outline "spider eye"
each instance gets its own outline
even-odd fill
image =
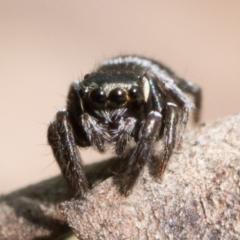
[[[113,89],[109,94],[108,99],[110,101],[111,105],[115,106],[115,107],[123,105],[127,100],[127,95],[125,91],[123,89],[119,88],[117,88]]]
[[[84,88],[80,88],[79,93],[79,95],[83,98],[85,98],[87,96],[88,92],[88,90]]]
[[[132,99],[137,99],[139,97],[140,93],[139,88],[136,86],[132,86],[130,90],[129,91],[129,97]]]
[[[102,89],[98,88],[96,88],[92,90],[89,95],[90,99],[94,102],[100,104],[105,104],[105,103],[107,99],[105,93]]]

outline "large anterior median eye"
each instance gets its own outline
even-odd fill
[[[94,102],[101,105],[101,104],[105,104],[105,103],[107,99],[105,93],[102,89],[98,88],[96,88],[92,90],[89,95],[90,99]]]
[[[112,90],[109,94],[108,99],[111,105],[117,107],[122,106],[127,100],[127,95],[125,91],[122,89],[120,88],[116,88]]]

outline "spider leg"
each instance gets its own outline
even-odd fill
[[[104,127],[98,124],[94,118],[92,117],[87,113],[83,113],[80,118],[81,124],[87,135],[88,140],[92,143],[93,147],[96,147],[99,151],[100,152],[105,152],[106,148],[106,144],[105,143],[110,141],[110,137]]]
[[[179,113],[177,105],[176,105],[172,103],[168,103],[167,106],[165,119],[164,128],[163,138],[164,142],[164,150],[162,154],[159,159],[155,159],[158,166],[154,169],[158,172],[154,173],[159,177],[164,173],[165,169],[174,149],[176,145],[177,135],[177,128]]]
[[[67,110],[60,110],[56,115],[56,119],[50,123],[48,130],[48,143],[51,145],[53,153],[58,163],[65,178],[76,191],[78,196],[84,196],[88,189],[88,183],[85,175],[83,169],[81,162],[82,162],[76,143],[71,125],[69,121],[68,114]]]
[[[177,86],[183,91],[187,93],[192,95],[194,99],[195,108],[195,112],[193,116],[194,117],[194,121],[195,123],[199,122],[201,113],[202,101],[202,92],[200,87],[193,83],[180,78],[178,78],[176,82]]]
[[[118,129],[114,132],[114,137],[113,135],[112,139],[115,143],[115,150],[117,155],[121,155],[125,149],[127,144],[128,144],[131,139],[131,135],[133,131],[136,124],[137,119],[130,117],[129,116],[126,120],[122,120],[119,125]]]
[[[181,108],[181,113],[179,117],[179,125],[178,132],[177,137],[178,135],[177,144],[175,145],[179,146],[181,142],[183,133],[185,129],[188,119],[189,113],[192,108],[194,108],[194,105],[183,92],[175,83],[174,79],[163,71],[164,72],[159,72],[159,73],[156,80],[155,80],[157,85],[160,89],[167,96],[180,108]]]
[[[128,165],[126,170],[121,177],[120,182],[120,190],[124,195],[128,195],[130,191],[134,185],[138,176],[140,173],[144,165],[148,160],[151,157],[154,144],[158,135],[159,135],[159,131],[161,127],[162,121],[162,116],[159,112],[153,111],[151,111],[148,115],[146,120],[143,124],[140,131],[139,141],[137,145],[134,149],[129,159]]]

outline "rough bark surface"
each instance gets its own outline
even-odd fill
[[[74,198],[74,194],[68,186],[62,176],[58,176],[48,180],[32,185],[9,194],[0,196],[0,240],[28,240],[32,239],[37,240],[51,240],[56,239],[60,240],[71,233],[71,230],[59,209],[59,204],[67,200]],[[110,176],[116,165],[117,158],[111,158],[111,159],[103,162],[89,165],[85,167],[85,170],[91,186],[93,186]]]
[[[162,179],[154,179],[146,166],[131,194],[126,198],[119,193],[113,179],[109,178],[101,183],[97,184],[118,170],[119,159],[114,159],[85,167],[87,174],[93,189],[84,200],[70,200],[73,196],[62,177],[54,178],[1,197],[0,202],[0,240],[21,239],[59,239],[70,231],[69,225],[80,239],[171,239],[208,239],[212,240],[223,239],[234,240],[240,239],[240,115],[230,117],[204,125],[200,125],[193,130],[186,132],[181,149],[175,152],[170,161],[166,171]],[[67,201],[61,205],[62,216],[59,210],[59,203]]]
[[[149,168],[145,167],[144,171],[133,190],[132,194],[126,198],[119,193],[112,177],[106,180],[91,191],[85,200],[79,201],[77,200],[63,203],[61,208],[71,228],[80,239],[162,239],[209,239],[213,240],[222,239],[235,240],[240,239],[240,115],[204,125],[200,125],[194,130],[185,134],[184,140],[181,149],[173,155],[162,180],[154,179],[149,172]]]
[[[59,236],[64,235],[71,231],[59,210],[58,206],[62,202],[70,199],[73,195],[67,186],[63,178],[59,176],[25,188],[4,196],[0,197],[0,240],[10,240],[51,239],[55,239]]]

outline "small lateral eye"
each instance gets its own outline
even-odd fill
[[[104,104],[105,103],[107,99],[105,93],[102,89],[98,88],[96,88],[92,90],[89,94],[90,99],[96,103],[100,104]]]
[[[88,90],[84,88],[80,88],[79,93],[81,97],[85,98],[87,96]]]
[[[109,93],[108,100],[110,101],[111,105],[116,106],[120,106],[124,104],[127,100],[127,96],[126,92],[122,89],[120,88],[116,88],[114,89]]]
[[[134,86],[133,85],[129,91],[129,97],[132,99],[137,99],[138,98],[140,93],[139,88],[140,87]]]

